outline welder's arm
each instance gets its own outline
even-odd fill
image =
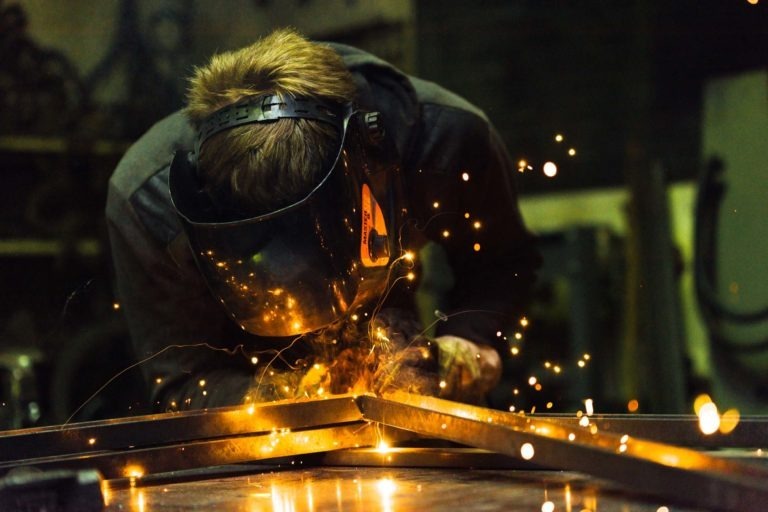
[[[512,336],[525,312],[540,259],[533,237],[525,228],[519,211],[515,179],[517,173],[496,131],[490,127],[488,145],[483,164],[468,170],[469,180],[463,183],[456,180],[457,209],[461,214],[449,229],[452,235],[441,242],[452,277],[441,305],[446,316],[444,321],[438,322],[436,334],[444,357],[440,367],[445,369],[446,389],[458,395],[486,392],[495,385],[501,374],[501,354],[510,349],[503,337]],[[459,369],[448,370],[452,366]]]
[[[223,330],[221,318],[213,314],[219,311],[201,280],[188,265],[174,261],[166,247],[147,232],[128,201],[118,196],[117,192],[110,190],[107,207],[107,218],[119,300],[127,320],[136,358],[151,389],[152,409],[156,410],[196,408],[240,403],[252,379],[242,356],[232,356],[221,350],[212,350],[202,344],[228,349],[234,348],[222,343]]]

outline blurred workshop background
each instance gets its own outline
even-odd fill
[[[447,86],[480,106],[496,124],[520,170],[521,208],[529,226],[540,235],[545,261],[530,314],[517,331],[506,333],[510,343],[506,374],[492,398],[494,407],[573,413],[589,398],[597,412],[689,413],[695,396],[708,392],[722,409],[735,408],[745,415],[768,412],[768,179],[768,0],[633,0],[625,1],[490,0],[474,2],[444,0],[0,0],[0,280],[0,429],[62,422],[78,409],[75,419],[94,419],[143,412],[141,383],[131,361],[125,330],[113,291],[103,215],[107,179],[124,150],[152,123],[182,106],[186,75],[214,52],[246,45],[275,27],[290,25],[315,38],[360,46],[412,73]]]

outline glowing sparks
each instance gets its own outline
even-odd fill
[[[141,466],[135,465],[130,465],[125,467],[123,471],[123,475],[128,478],[132,479],[138,479],[144,476],[144,470]]]
[[[470,218],[470,214],[469,212],[465,212],[464,217],[465,219],[469,219]]]
[[[519,348],[517,347],[512,347],[510,350],[510,351],[513,356],[517,356],[519,353]]]
[[[530,443],[524,443],[520,448],[520,453],[522,458],[526,460],[530,460],[534,457],[535,451],[533,445]]]
[[[481,245],[479,243],[475,243],[473,246],[473,250],[476,252],[479,252],[481,249]]]
[[[747,0],[748,3],[752,5],[757,5],[759,2],[759,0]]]
[[[113,304],[113,309],[115,310],[119,310],[120,308],[120,303],[116,302],[114,303]]]
[[[386,442],[388,441],[381,439],[377,445],[376,450],[380,453],[385,454],[389,452],[390,452],[391,448],[388,442]]]
[[[464,171],[461,175],[461,179],[465,182],[469,181],[470,177],[469,173],[465,172]]]
[[[549,161],[543,164],[543,172],[546,177],[552,178],[556,176],[558,172],[558,166],[553,162]]]
[[[721,421],[719,429],[720,433],[726,435],[731,433],[735,429],[738,424],[740,419],[740,415],[738,410],[734,409],[729,409],[724,412],[721,417]]]
[[[579,420],[579,425],[583,427],[588,427],[590,423],[589,420],[590,419],[586,416],[581,416],[581,417]]]
[[[522,327],[526,327],[529,325],[529,321],[526,317],[522,317],[520,320],[520,324]]]
[[[564,140],[564,136],[561,134],[556,134],[554,138],[557,143],[561,142]]]
[[[353,314],[352,316],[351,314],[351,320],[356,322],[357,320],[358,322],[359,316],[357,314]]]
[[[528,166],[528,162],[526,160],[522,159],[518,161],[518,167],[522,168],[526,168]]]
[[[585,407],[587,416],[590,416],[594,414],[594,404],[592,399],[585,399],[584,404],[585,402]]]
[[[162,378],[159,377],[155,379],[155,383],[157,384],[161,384],[162,382]]]
[[[410,251],[406,251],[403,255],[403,259],[404,259],[407,261],[412,262],[414,259],[415,258],[414,253]]]
[[[585,361],[583,360],[579,360],[577,363],[577,364],[580,368],[584,368],[586,365]]]
[[[541,511],[542,512],[554,512],[555,508],[555,504],[551,501],[546,501],[542,504]]]
[[[88,444],[92,446],[95,445],[96,441],[96,439],[95,438],[91,438],[88,440]]]
[[[479,230],[482,226],[481,222],[479,221],[475,221],[473,224],[473,228],[477,230]]]
[[[450,236],[450,231],[446,230],[445,229],[442,233],[443,238],[449,238]]]
[[[438,201],[434,201],[432,205],[434,209],[435,209],[439,208],[440,204]]]
[[[706,435],[709,435],[717,432],[720,426],[720,417],[716,406],[713,402],[709,402],[702,405],[698,412],[699,423],[699,427],[702,433]]]
[[[528,384],[531,386],[535,386],[537,383],[537,379],[535,376],[531,376],[528,380]]]
[[[199,386],[201,387],[205,387],[206,383],[207,382],[203,379],[199,380]]]
[[[447,385],[446,381],[442,380],[439,382],[439,386],[441,389],[445,389]]]
[[[569,148],[568,153],[568,155],[573,157],[574,156],[576,155],[576,149],[574,148]]]
[[[415,278],[416,277],[414,273],[413,272],[409,272],[406,276],[407,279],[411,281],[413,281]]]
[[[257,365],[259,361],[258,357],[254,356],[252,356],[250,362],[251,360],[251,364],[256,365]]]

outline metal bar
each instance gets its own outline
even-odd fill
[[[374,445],[378,437],[375,426],[364,422],[360,422],[340,426],[296,431],[281,430],[268,434],[254,435],[199,441],[132,450],[18,460],[0,464],[0,473],[16,467],[30,465],[42,470],[61,469],[96,469],[107,479],[133,478],[138,479],[146,475],[198,468],[257,461],[351,448]]]
[[[710,448],[768,448],[768,418],[755,416],[741,417],[733,430],[726,434],[716,432],[710,435],[704,434],[699,427],[699,418],[694,415],[597,414],[589,416],[589,421],[597,426],[600,431],[607,431],[687,447]],[[530,417],[556,421],[575,428],[580,420],[575,415],[553,414],[537,414],[530,415]]]
[[[352,395],[339,395],[328,399],[300,401],[286,401],[213,409],[139,416],[134,417],[47,427],[12,430],[0,433],[0,462],[72,454],[94,453],[109,450],[117,450],[247,434],[267,433],[284,429],[297,429],[361,421],[362,417]]]
[[[765,503],[768,498],[768,470],[761,467],[717,458],[695,451],[613,433],[602,433],[594,426],[573,428],[557,422],[475,407],[439,399],[397,392],[387,395],[385,399],[367,395],[358,397],[357,401],[365,419],[398,428],[524,459],[548,467],[576,471],[622,484],[630,491],[645,495],[661,497],[677,504],[724,511],[749,510],[756,503]]]

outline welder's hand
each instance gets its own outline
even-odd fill
[[[502,368],[500,356],[492,347],[478,345],[461,337],[446,335],[435,338],[438,348],[438,357],[440,384],[440,397],[463,402],[477,404],[483,401],[487,392],[497,385],[501,376]]]

